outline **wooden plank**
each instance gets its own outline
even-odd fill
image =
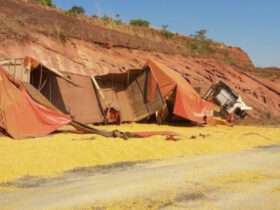
[[[99,96],[100,96],[103,101],[104,99],[104,103],[106,100],[105,96],[99,85],[94,76],[91,76],[91,78],[95,87],[97,91]],[[105,103],[106,105],[108,104],[106,103]]]

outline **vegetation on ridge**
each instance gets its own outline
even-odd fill
[[[148,27],[150,27],[150,22],[146,20],[140,19],[133,19],[131,20],[130,20],[129,24],[133,26]]]
[[[85,15],[85,9],[81,6],[73,6],[72,8],[66,11],[66,14],[69,15],[77,16],[78,15]]]
[[[33,1],[42,5],[51,7],[55,7],[55,5],[52,0],[35,0]]]
[[[196,54],[205,54],[214,53],[215,49],[214,51],[213,45],[213,41],[207,37],[207,30],[203,29],[202,30],[198,30],[194,35],[191,35],[192,39],[186,43],[186,47]]]
[[[243,53],[226,46],[207,37],[207,30],[199,30],[194,35],[188,36],[178,34],[169,30],[169,25],[165,24],[160,27],[162,28],[151,27],[152,23],[147,20],[139,18],[126,21],[122,20],[120,15],[110,16],[106,15],[100,16],[95,15],[89,16],[86,14],[85,9],[81,6],[75,5],[71,9],[64,11],[60,9],[53,9],[44,12],[42,17],[34,22],[42,23],[52,16],[57,18],[53,27],[40,24],[40,27],[34,27],[35,29],[45,34],[54,36],[63,42],[73,38],[90,41],[95,41],[95,38],[90,34],[94,33],[79,33],[82,31],[98,31],[99,29],[95,28],[96,26],[101,27],[104,29],[111,29],[105,36],[109,36],[105,40],[113,45],[118,41],[112,40],[110,33],[121,32],[117,35],[120,38],[117,40],[124,40],[125,35],[130,41],[126,42],[124,46],[134,48],[157,51],[165,53],[176,53],[185,55],[209,57],[223,61],[230,65],[234,65],[248,69],[253,68],[253,65],[247,57],[242,55]],[[21,34],[23,30],[19,23],[25,23],[22,19],[18,22],[12,19],[9,21],[14,23],[15,33],[13,34]],[[39,3],[43,5],[55,7],[53,0],[29,0],[27,1]],[[37,8],[37,12],[32,13],[32,18],[36,19],[36,15],[40,15],[44,8]],[[70,16],[76,19],[67,19],[69,18],[64,16]],[[139,48],[139,43],[143,42],[142,46]],[[240,56],[243,56],[243,60],[239,60]],[[10,24],[8,24],[7,28],[11,28]],[[4,21],[8,20],[6,16]]]
[[[169,39],[173,38],[175,34],[174,33],[169,31],[168,28],[170,26],[166,25],[162,25],[162,27],[161,32],[164,37],[168,39]]]

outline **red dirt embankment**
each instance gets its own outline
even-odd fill
[[[261,77],[263,77],[272,81],[275,83],[280,84],[279,81],[280,83],[280,68],[276,67],[267,67],[263,68],[257,68],[257,70],[253,72],[257,75]]]
[[[72,16],[59,9],[44,7],[37,4],[23,3],[23,0],[0,0],[0,22],[1,26],[0,31],[0,40],[12,37],[23,42],[37,40],[33,36],[34,33],[44,34],[46,36],[55,38],[63,42],[73,38],[90,42],[102,45],[106,47],[119,47],[149,51],[153,51],[170,54],[178,54],[186,56],[193,55],[198,55],[206,57],[211,57],[248,68],[253,67],[251,60],[240,48],[230,47],[217,42],[208,42],[211,49],[207,49],[203,53],[193,50],[189,43],[192,37],[177,34],[173,34],[172,38],[168,38],[159,30],[142,27],[133,27],[126,24],[122,24],[118,25],[113,22],[107,22],[97,18],[82,16]]]
[[[48,9],[30,4],[24,4],[14,0],[0,0],[0,21],[1,25],[0,32],[0,58],[32,56],[61,71],[68,71],[85,75],[92,74],[102,74],[110,72],[122,72],[129,69],[142,68],[148,58],[154,59],[185,75],[185,78],[195,87],[201,87],[201,94],[205,93],[211,84],[220,80],[224,81],[240,94],[248,104],[255,109],[251,114],[254,119],[275,121],[280,119],[280,85],[262,77],[262,75],[257,76],[248,70],[254,68],[247,54],[238,48],[227,47],[222,45],[219,47],[222,49],[226,48],[232,60],[238,61],[235,65],[231,65],[223,59],[218,58],[222,55],[206,56],[194,56],[184,47],[171,40],[161,41],[155,41],[107,29],[97,26],[87,21],[84,22],[78,18],[66,16],[59,11],[54,9]],[[19,14],[19,18],[14,15]]]

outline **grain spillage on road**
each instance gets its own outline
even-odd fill
[[[250,149],[256,147],[275,145],[280,144],[280,130],[275,128],[269,127],[238,126],[232,127],[219,126],[217,127],[192,127],[194,128],[135,124],[127,124],[117,128],[124,131],[160,131],[171,130],[182,134],[181,140],[177,142],[170,141],[166,141],[164,137],[159,136],[143,139],[133,139],[126,141],[120,139],[104,138],[99,136],[87,135],[69,134],[65,133],[52,135],[47,137],[27,140],[23,141],[15,141],[4,137],[0,139],[0,152],[1,156],[0,163],[1,170],[0,177],[0,182],[8,182],[26,176],[36,176],[49,177],[61,175],[64,172],[75,168],[84,167],[89,167],[112,164],[120,162],[129,162],[171,158],[184,156],[185,157],[191,157],[199,155],[226,153]],[[117,126],[105,126],[106,129],[115,129]]]

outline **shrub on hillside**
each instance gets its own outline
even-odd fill
[[[75,16],[80,15],[84,15],[85,13],[85,9],[81,6],[73,6],[72,8],[67,11],[66,10],[66,14]]]
[[[162,27],[161,32],[164,37],[168,39],[170,39],[174,37],[174,33],[168,30],[168,27],[170,26],[166,25],[162,25]]]
[[[131,20],[130,20],[129,24],[133,26],[150,27],[148,26],[150,26],[150,22],[146,20],[140,19],[133,19]]]
[[[210,40],[207,36],[207,30],[206,29],[203,29],[196,31],[194,35],[191,35],[193,38],[197,40],[201,40],[205,41]]]
[[[188,48],[193,52],[197,54],[207,54],[214,53],[215,49],[214,51],[213,45],[213,41],[207,37],[207,30],[202,29],[202,30],[197,31],[194,35],[190,35],[192,36],[192,40],[187,41],[186,46]]]
[[[101,21],[102,19],[105,23],[110,24],[120,25],[124,23],[123,22],[120,17],[120,15],[116,15],[116,18],[111,17],[106,15],[105,14],[102,18],[101,16]]]
[[[161,32],[164,37],[168,39],[170,39],[174,37],[174,33],[167,30],[162,30]]]
[[[39,4],[51,7],[55,7],[55,6],[52,0],[34,0],[34,2],[39,3]]]

